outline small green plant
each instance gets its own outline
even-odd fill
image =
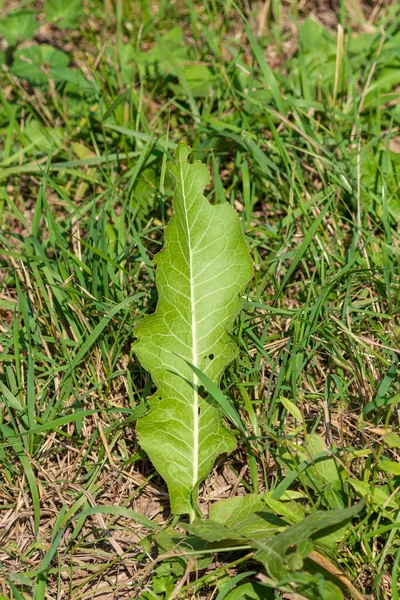
[[[206,396],[195,372],[191,366],[207,375],[212,382],[218,384],[226,367],[237,355],[237,347],[231,336],[233,323],[241,307],[241,295],[252,273],[251,259],[237,215],[230,205],[211,206],[201,191],[209,181],[208,168],[198,161],[190,165],[187,160],[190,149],[186,144],[180,142],[176,154],[176,165],[170,164],[170,172],[175,182],[174,215],[166,229],[164,250],[155,257],[157,286],[159,301],[155,314],[144,318],[136,330],[137,340],[134,349],[143,366],[151,373],[158,390],[149,401],[150,412],[138,421],[137,430],[141,444],[168,485],[172,510],[175,514],[189,514],[192,520],[198,512],[196,496],[198,485],[209,473],[218,454],[231,451],[235,446],[234,438],[223,425],[219,407],[210,395]]]
[[[322,580],[318,572],[322,561],[323,569],[332,564],[314,548],[325,551],[345,535],[347,523],[362,510],[366,502],[345,508],[341,478],[334,459],[326,456],[324,442],[316,435],[308,437],[309,448],[298,454],[303,461],[323,459],[322,463],[307,466],[308,485],[314,490],[321,479],[325,487],[328,510],[306,513],[293,503],[291,509],[282,500],[286,487],[277,488],[274,493],[251,494],[218,502],[211,507],[209,520],[205,520],[198,507],[198,486],[211,470],[217,455],[235,449],[235,439],[222,422],[221,410],[216,400],[230,404],[217,387],[225,368],[237,356],[237,346],[232,339],[232,326],[241,306],[241,295],[252,273],[251,259],[238,217],[230,205],[211,206],[202,192],[209,181],[208,169],[199,160],[190,165],[187,159],[191,148],[180,142],[176,154],[176,163],[168,165],[175,184],[174,213],[165,231],[165,247],[155,258],[157,287],[159,298],[155,313],[144,318],[137,327],[134,349],[144,367],[151,372],[157,391],[149,400],[150,409],[137,423],[139,441],[168,485],[172,512],[190,515],[191,524],[180,524],[190,535],[179,539],[180,547],[193,547],[205,542],[213,549],[222,551],[237,546],[251,550],[255,559],[263,564],[273,586],[285,581],[294,583],[309,598],[337,599],[343,597],[338,587],[330,581]],[[282,462],[293,470],[302,466],[282,453]],[[176,533],[171,530],[169,546],[173,547]],[[158,545],[162,547],[169,535],[164,532]],[[299,517],[292,520],[291,511]],[[349,581],[347,588],[354,592]]]

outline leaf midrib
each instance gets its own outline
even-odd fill
[[[192,364],[198,368],[197,343],[197,334],[194,289],[195,285],[194,280],[193,273],[191,237],[187,209],[184,174],[182,168],[182,161],[180,165],[180,170],[182,186],[182,194],[187,233],[187,238],[189,258],[190,301],[191,311],[191,334]],[[195,486],[198,481],[198,463],[199,441],[198,403],[197,383],[197,377],[193,374],[193,474],[192,485]]]

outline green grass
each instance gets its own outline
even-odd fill
[[[398,600],[400,572],[400,502],[398,365],[400,333],[399,306],[399,127],[398,80],[400,37],[400,9],[396,2],[384,2],[371,16],[363,2],[341,0],[337,16],[325,8],[310,15],[313,3],[272,1],[264,14],[256,2],[133,2],[89,0],[73,3],[67,19],[63,3],[47,0],[46,4],[22,3],[33,15],[14,15],[4,6],[0,34],[8,36],[8,49],[3,42],[0,103],[0,241],[1,245],[0,336],[0,597],[9,599],[164,598],[288,598],[294,592],[305,598],[329,598],[326,569],[309,577],[296,568],[288,581],[274,582],[247,547],[213,549],[187,544],[180,527],[171,538],[167,489],[136,442],[135,422],[143,413],[153,384],[130,351],[137,321],[157,305],[152,258],[162,245],[164,226],[171,214],[172,185],[165,166],[180,139],[190,143],[194,157],[208,163],[213,181],[206,194],[213,203],[230,202],[240,214],[254,263],[254,273],[235,331],[241,355],[224,376],[222,389],[240,416],[238,451],[220,461],[199,492],[204,513],[219,499],[268,491],[269,508],[290,526],[314,512],[354,505],[363,497],[367,505],[323,555],[348,578],[342,584],[344,597],[356,597],[350,583],[366,598]],[[340,469],[341,490],[334,489],[329,469]],[[37,19],[55,22],[34,34]],[[32,38],[42,54],[27,55]],[[12,38],[12,19],[17,21],[17,39]],[[46,44],[60,52],[45,56]]]

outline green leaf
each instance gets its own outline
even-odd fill
[[[210,520],[220,523],[239,532],[241,535],[248,536],[254,539],[261,537],[271,536],[286,526],[285,522],[272,512],[267,510],[262,494],[248,494],[244,496],[231,498],[217,502],[210,507]]]
[[[311,457],[312,463],[300,478],[304,484],[314,489],[318,495],[328,507],[333,509],[345,507],[345,499],[342,481],[343,472],[334,456],[327,457],[322,461],[317,459],[326,451],[325,443],[319,435],[315,434],[311,434],[307,436],[304,446],[295,446],[296,454],[290,453],[283,447],[279,448],[280,459],[285,466],[290,469],[295,469],[301,461]]]
[[[243,25],[255,58],[260,66],[262,77],[267,86],[271,91],[277,107],[281,114],[285,114],[285,102],[283,98],[282,93],[277,82],[273,71],[264,56],[263,50],[251,31],[250,27],[246,24]]]
[[[183,82],[183,78],[194,97],[205,97],[209,95],[211,86],[216,84],[216,80],[211,71],[207,66],[201,65],[186,66],[180,73],[181,77],[181,82],[178,84],[169,83],[169,87],[178,95],[182,93],[184,87]],[[177,71],[177,76],[180,76]]]
[[[44,152],[50,152],[52,146],[59,147],[63,144],[63,129],[60,127],[56,127],[47,129],[43,126],[36,119],[32,119],[26,123],[24,130],[24,134],[34,146]]]
[[[99,514],[110,514],[123,517],[132,520],[149,529],[159,531],[161,528],[153,521],[138,512],[128,509],[123,506],[103,505],[88,508],[73,517],[74,520],[82,519],[88,516]]]
[[[279,515],[284,518],[291,524],[299,521],[305,518],[305,510],[303,506],[298,502],[292,500],[288,501],[280,501],[273,498],[273,497],[270,491],[264,495],[264,501],[271,510],[277,515]]]
[[[383,506],[391,508],[398,508],[398,503],[395,497],[392,496],[388,485],[371,485],[363,481],[349,478],[348,482],[361,497],[368,497],[368,502],[376,509],[382,509]]]
[[[184,42],[182,29],[177,25],[169,30],[166,34],[162,36],[156,35],[156,42],[154,47],[149,51],[136,53],[134,57],[135,62],[144,76],[147,72],[150,76],[159,75],[164,75],[174,70],[170,62],[180,65],[188,60],[188,49]]]
[[[244,536],[243,536],[237,531],[223,524],[208,520],[197,519],[189,525],[189,524],[180,523],[182,528],[196,536],[210,543],[224,543],[229,545],[244,544],[248,544],[251,542]]]
[[[278,580],[283,579],[286,575],[286,570],[291,567],[287,562],[287,552],[291,546],[295,546],[298,550],[308,540],[318,539],[327,535],[330,531],[338,528],[355,516],[363,509],[366,501],[362,500],[358,504],[346,509],[327,511],[319,511],[305,518],[303,521],[296,523],[266,542],[259,540],[255,542],[259,549],[254,557],[265,564],[267,570],[271,576]]]
[[[237,587],[228,594],[225,598],[225,600],[244,600],[242,599],[251,600],[274,600],[276,597],[273,590],[261,584],[257,583],[249,583],[244,584]]]
[[[189,363],[187,363],[197,377],[199,382],[203,385],[205,389],[219,405],[225,417],[231,420],[233,424],[237,426],[242,433],[246,434],[245,428],[241,420],[239,415],[229,400],[221,391],[218,386],[213,383],[201,370]]]
[[[386,374],[379,387],[376,395],[374,399],[365,405],[362,412],[364,416],[376,409],[386,405],[392,403],[392,398],[387,398],[386,395],[395,379],[397,371],[398,362],[396,359],[390,366]]]
[[[47,44],[34,45],[18,50],[14,55],[14,61],[10,71],[15,75],[26,80],[34,85],[40,85],[48,83],[49,78],[59,81],[64,79],[60,77],[58,71],[61,71],[67,67],[69,63],[69,58],[67,54]]]
[[[24,407],[21,404],[18,398],[14,396],[8,388],[4,385],[2,381],[0,381],[0,392],[2,392],[4,399],[2,397],[1,402],[1,403],[5,402],[5,405],[15,409],[16,410],[20,413],[24,411]]]
[[[400,475],[400,463],[392,461],[391,461],[383,457],[380,461],[379,463],[379,467],[384,471],[388,473],[396,475]]]
[[[223,587],[217,596],[216,600],[224,600],[235,585],[243,579],[257,573],[254,571],[245,571],[247,572],[240,573],[234,577],[229,579],[227,583]]]
[[[35,475],[33,471],[30,458],[27,454],[23,445],[19,439],[16,439],[13,429],[9,426],[4,424],[0,424],[0,439],[4,440],[12,446],[16,456],[19,460],[24,470],[27,481],[30,489],[34,515],[35,533],[36,535],[38,531],[40,522],[40,497]]]
[[[301,423],[302,421],[302,416],[299,408],[291,401],[283,396],[282,395],[279,399],[282,404],[286,409],[295,419]]]
[[[207,96],[209,93],[209,89],[212,84],[213,80],[213,76],[211,70],[207,66],[201,65],[193,65],[185,68],[184,71],[184,75],[188,84],[192,91],[197,96]]]
[[[78,19],[83,13],[82,4],[81,0],[47,0],[45,4],[45,13],[46,21],[55,22],[59,28],[74,28]]]
[[[400,393],[397,393],[389,397],[383,396],[377,397],[366,405],[363,410],[363,414],[364,416],[370,412],[379,408],[391,406],[392,404],[396,404],[400,402]]]
[[[238,349],[231,335],[234,320],[242,305],[241,295],[252,274],[251,260],[239,219],[231,205],[211,206],[201,192],[210,179],[206,166],[197,161],[191,165],[187,162],[190,148],[182,142],[177,148],[175,165],[169,164],[170,173],[175,182],[174,213],[165,231],[165,248],[155,258],[157,287],[159,299],[155,314],[145,317],[136,329],[137,341],[134,345],[134,351],[145,369],[149,371],[158,390],[149,400],[150,412],[139,420],[137,428],[140,443],[168,485],[173,513],[194,515],[196,504],[195,496],[198,485],[209,473],[217,455],[235,449],[235,440],[223,425],[219,407],[212,398],[202,393],[200,382],[188,363],[201,370],[214,383],[218,385],[225,368],[237,355]]]
[[[400,436],[392,432],[386,434],[382,437],[382,441],[391,448],[396,448],[400,449]]]
[[[15,46],[20,41],[31,39],[38,28],[39,24],[35,17],[35,13],[32,11],[23,11],[10,14],[6,17],[0,20],[0,34],[7,42],[11,46]]]
[[[286,527],[286,523],[276,515],[266,509],[262,494],[250,494],[240,497],[236,497],[220,501],[212,505],[210,509],[210,517],[209,521],[197,520],[190,525],[180,524],[184,529],[197,536],[211,543],[218,543],[223,542],[227,544],[240,543],[254,544],[254,540],[259,539],[263,540],[274,535]]]
[[[177,550],[179,554],[175,557],[170,556],[168,561],[171,566],[173,574],[176,576],[182,577],[187,567],[187,556],[184,556],[182,553],[187,551],[189,557],[191,553],[196,552],[196,565],[198,569],[207,568],[214,559],[211,553],[200,556],[201,551],[208,549],[209,545],[207,541],[203,540],[199,537],[182,535],[178,533],[172,528],[167,528],[159,532],[156,537],[157,546],[159,553],[167,553],[171,554],[171,551]],[[147,552],[150,553],[150,548]]]

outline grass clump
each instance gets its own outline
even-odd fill
[[[49,1],[4,9],[0,20],[1,52],[0,126],[2,131],[0,210],[1,271],[0,396],[0,590],[5,599],[80,598],[293,598],[399,598],[399,398],[397,369],[399,356],[399,155],[398,60],[400,11],[396,3],[340,2],[336,10],[310,2],[235,3],[231,2],[131,3],[90,0],[64,3]],[[157,302],[152,257],[162,248],[164,225],[170,218],[173,187],[165,166],[182,139],[192,146],[194,157],[209,165],[212,181],[205,193],[212,204],[228,202],[238,211],[252,256],[255,271],[233,334],[241,352],[223,376],[221,388],[240,421],[230,427],[238,439],[237,451],[220,461],[200,489],[200,509],[215,522],[236,531],[230,540],[217,541],[205,530],[171,520],[167,490],[136,441],[135,422],[143,415],[154,384],[132,354],[135,326],[144,315],[153,313]],[[253,518],[259,512],[273,514],[285,562],[285,578],[265,557]],[[356,505],[361,509],[331,531],[315,533],[320,511],[345,511]],[[249,528],[226,514],[252,516],[251,544]],[[250,494],[253,509],[243,504]]]

